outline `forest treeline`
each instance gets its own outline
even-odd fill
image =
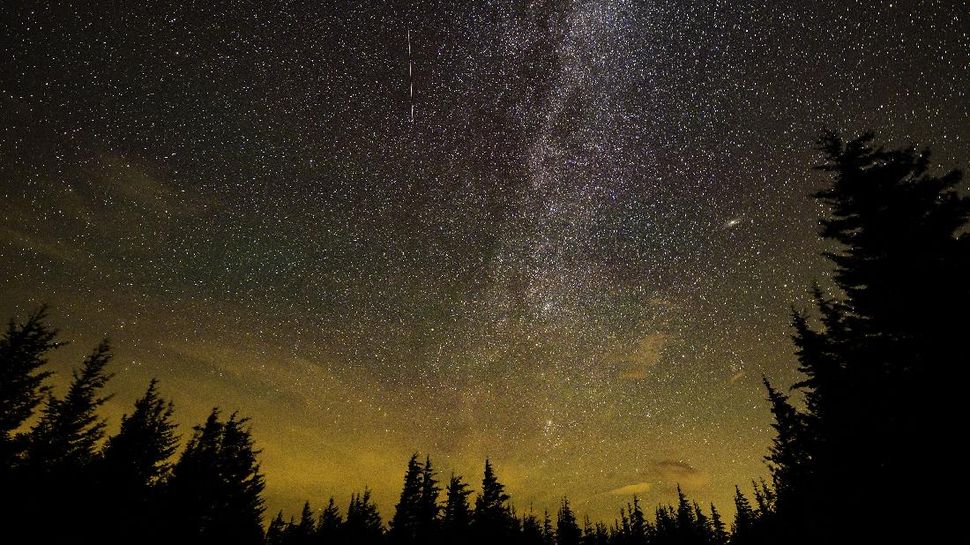
[[[50,352],[63,345],[43,310],[9,324],[0,341],[0,527],[4,544],[141,543],[308,545],[312,544],[711,545],[925,542],[938,506],[926,499],[925,460],[939,442],[938,427],[956,415],[970,295],[970,237],[967,233],[970,200],[965,195],[960,171],[931,174],[928,151],[873,147],[871,134],[847,142],[829,132],[819,141],[830,183],[815,195],[830,211],[821,221],[821,236],[831,241],[832,288],[814,288],[815,309],[793,309],[793,340],[802,380],[783,390],[764,380],[776,433],[766,458],[772,480],[755,482],[748,495],[736,488],[733,520],[726,522],[714,505],[702,507],[679,490],[676,504],[646,508],[633,496],[613,521],[582,521],[565,497],[554,514],[517,511],[488,459],[477,494],[460,475],[443,479],[428,457],[413,456],[407,463],[401,495],[389,521],[384,521],[366,488],[342,505],[331,497],[318,513],[308,501],[297,517],[278,513],[266,524],[263,499],[264,480],[247,418],[215,410],[195,428],[179,453],[172,403],[163,398],[154,379],[111,437],[97,409],[106,402],[111,352],[107,341],[98,345],[74,372],[65,394],[53,396],[46,366]]]

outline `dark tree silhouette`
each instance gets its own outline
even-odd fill
[[[712,502],[711,507],[711,545],[726,545],[729,540],[729,536],[726,527],[716,506]]]
[[[580,545],[581,533],[580,529],[577,523],[576,517],[571,508],[567,498],[563,498],[558,511],[557,516],[556,541],[557,545]]]
[[[242,544],[260,542],[263,536],[262,525],[263,501],[261,497],[264,481],[256,460],[256,453],[247,425],[248,419],[238,418],[234,412],[226,422],[219,421],[219,410],[214,409],[203,425],[194,427],[194,433],[174,469],[168,485],[168,498],[172,520],[173,540],[192,543],[230,542]]]
[[[91,467],[98,454],[97,447],[104,435],[105,422],[97,413],[97,409],[111,397],[100,394],[110,377],[105,369],[111,358],[108,341],[103,341],[85,359],[80,368],[73,371],[70,384],[63,398],[57,398],[49,395],[39,420],[26,437],[25,457],[18,487],[18,504],[15,508],[18,524],[35,529],[38,541],[59,542],[75,535],[83,539],[99,531],[88,522],[96,509],[88,496],[95,485]],[[66,511],[57,525],[45,524],[43,520],[51,497],[75,508]]]
[[[288,528],[288,524],[284,519],[282,510],[280,510],[271,522],[265,534],[265,543],[268,545],[285,545],[288,540],[287,532]]]
[[[736,511],[734,521],[732,525],[732,541],[750,539],[757,523],[757,517],[747,497],[741,492],[740,488],[736,486],[736,493],[734,498],[734,502]]]
[[[308,501],[306,501],[301,512],[299,521],[291,526],[292,529],[288,538],[288,544],[293,545],[310,545],[315,535],[316,525],[315,517]]]
[[[510,496],[504,492],[504,486],[498,480],[495,474],[490,460],[486,459],[481,492],[476,498],[473,519],[474,538],[483,543],[494,543],[509,539],[512,534],[512,527],[517,525],[507,504]]]
[[[523,545],[544,545],[544,538],[542,524],[531,510],[522,520],[522,533],[520,541]]]
[[[389,537],[392,543],[404,545],[410,545],[417,542],[422,490],[422,466],[418,459],[417,452],[410,459],[405,473],[404,482],[399,502],[396,506],[394,515],[390,523]]]
[[[421,493],[418,504],[417,532],[418,540],[423,543],[430,543],[436,541],[439,536],[439,515],[442,509],[438,502],[441,491],[430,458],[427,456],[421,472]]]
[[[170,460],[177,448],[176,426],[172,421],[174,406],[158,396],[157,381],[153,379],[143,397],[137,400],[132,414],[123,416],[119,433],[109,439],[95,468],[99,501],[113,513],[118,522],[105,530],[104,540],[125,543],[144,539],[145,532],[154,533],[163,523],[159,515],[162,508],[158,489],[171,470]]]
[[[171,469],[170,459],[176,451],[178,439],[175,435],[176,424],[172,421],[174,405],[160,397],[158,393],[158,380],[152,379],[145,394],[135,402],[133,414],[123,416],[119,433],[108,440],[103,452],[105,471],[109,472],[112,479],[120,481],[122,486],[143,490],[159,484]]]
[[[363,494],[355,494],[352,498],[348,508],[346,521],[343,533],[343,543],[351,544],[372,545],[380,543],[384,535],[383,524],[376,505],[370,499],[370,490],[365,488]]]
[[[110,347],[106,339],[85,359],[80,370],[75,371],[66,395],[61,399],[49,397],[40,420],[30,433],[27,451],[29,465],[38,470],[78,471],[93,460],[97,452],[96,447],[104,435],[105,422],[97,414],[97,409],[110,398],[99,393],[112,376],[104,371],[111,358]]]
[[[634,495],[632,504],[628,504],[627,512],[629,520],[629,543],[632,545],[640,545],[646,543],[649,532],[649,528],[638,497]]]
[[[929,173],[929,154],[911,148],[890,150],[872,147],[872,134],[847,142],[829,132],[819,142],[825,161],[820,169],[831,174],[832,184],[815,195],[832,210],[822,221],[821,235],[836,245],[826,255],[834,265],[835,298],[814,288],[819,325],[813,327],[809,315],[799,312],[794,315],[794,339],[803,380],[795,385],[805,398],[805,413],[796,412],[784,396],[768,387],[778,435],[769,456],[778,499],[774,539],[790,543],[881,541],[918,537],[929,509],[903,502],[873,501],[873,498],[918,497],[923,487],[922,477],[911,465],[933,441],[930,423],[952,417],[956,395],[954,373],[964,358],[961,332],[970,303],[970,284],[964,281],[970,271],[970,238],[966,231],[970,199],[956,191],[962,174],[955,170],[937,177]],[[878,519],[893,520],[895,524],[865,524]]]
[[[452,474],[446,492],[446,502],[443,514],[442,525],[443,541],[447,543],[461,542],[468,539],[468,534],[472,518],[472,513],[469,505],[468,498],[472,493],[468,488],[468,484],[462,481],[461,477]]]
[[[338,508],[335,503],[335,499],[330,496],[327,506],[321,513],[316,529],[316,536],[314,543],[322,545],[336,543],[341,539],[341,534],[343,521]]]
[[[5,479],[8,475],[7,470],[14,465],[23,447],[23,442],[16,440],[14,433],[34,412],[50,389],[43,383],[52,372],[41,369],[47,364],[47,352],[64,345],[56,340],[57,332],[46,323],[46,307],[42,307],[20,324],[11,319],[0,341],[0,479]],[[0,487],[4,481],[0,480]]]

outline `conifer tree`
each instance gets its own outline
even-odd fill
[[[556,541],[557,545],[580,545],[581,532],[574,514],[570,506],[568,499],[564,497],[561,501],[557,516]]]
[[[693,507],[679,485],[678,484],[677,489],[678,502],[676,513],[676,517],[677,533],[681,542],[686,543],[696,542],[698,537],[696,534],[697,523]]]
[[[736,492],[734,500],[736,512],[734,521],[732,525],[732,543],[736,540],[742,540],[749,537],[754,530],[757,521],[757,517],[755,512],[751,506],[749,501],[736,485]]]
[[[655,513],[654,540],[658,543],[671,543],[676,542],[681,539],[676,513],[673,508],[667,505],[662,505],[657,507]]]
[[[68,390],[62,398],[49,396],[40,418],[27,437],[26,457],[20,478],[26,479],[19,488],[21,495],[15,508],[21,526],[36,528],[38,542],[61,542],[68,539],[91,540],[99,531],[88,522],[92,518],[97,507],[89,496],[96,487],[91,464],[96,460],[98,445],[104,435],[105,421],[97,414],[97,409],[109,399],[100,393],[110,378],[105,369],[111,358],[110,347],[104,340],[85,358],[80,369],[74,370]],[[42,518],[46,513],[47,504],[52,497],[75,507],[63,513],[58,525],[45,524]]]
[[[370,499],[371,494],[369,489],[365,488],[363,493],[353,495],[347,511],[347,517],[343,528],[344,542],[349,544],[374,545],[380,543],[383,537],[383,524],[376,505]]]
[[[544,515],[542,529],[543,543],[546,545],[554,545],[557,537],[553,528],[551,516],[548,510],[544,510]]]
[[[711,532],[712,534],[711,545],[727,545],[729,538],[725,523],[723,521],[720,514],[713,503],[711,505]]]
[[[170,471],[170,460],[176,449],[175,425],[172,421],[173,405],[160,397],[157,390],[157,381],[152,379],[144,396],[136,400],[133,414],[123,416],[119,433],[108,440],[96,465],[97,490],[99,494],[99,501],[113,513],[117,522],[104,530],[105,539],[124,543],[149,540],[146,535],[152,535],[163,523],[159,515],[160,511],[158,488]]]
[[[632,504],[628,504],[629,520],[629,532],[630,530],[629,543],[632,545],[642,545],[646,543],[648,536],[647,522],[640,504],[639,498],[634,495]]]
[[[446,492],[446,501],[442,523],[445,542],[459,542],[467,538],[468,532],[472,518],[472,513],[468,501],[468,496],[472,493],[468,488],[468,484],[462,481],[461,477],[452,474]]]
[[[476,538],[486,543],[497,542],[509,538],[513,521],[507,504],[509,497],[504,490],[504,486],[498,481],[490,461],[486,459],[481,492],[476,498],[473,521]]]
[[[970,237],[965,226],[970,213],[970,199],[957,189],[963,176],[958,170],[937,176],[929,172],[929,154],[910,148],[890,150],[873,147],[870,133],[847,143],[834,133],[826,133],[819,143],[826,160],[820,169],[831,174],[832,182],[815,196],[831,210],[822,221],[821,236],[837,245],[825,254],[834,266],[835,295],[830,298],[814,287],[819,326],[811,325],[809,315],[798,311],[793,318],[794,339],[803,380],[795,385],[804,396],[806,410],[801,416],[785,406],[783,396],[768,390],[779,435],[769,458],[778,495],[777,526],[786,532],[775,539],[792,543],[848,541],[884,541],[920,531],[911,508],[899,502],[886,506],[870,501],[871,497],[919,496],[922,482],[909,465],[933,439],[926,424],[954,414],[955,381],[948,379],[963,350],[961,330],[970,300],[970,284],[956,280],[970,275]],[[884,517],[900,523],[892,531],[887,524],[869,529],[858,521]]]
[[[321,513],[316,529],[316,538],[314,542],[321,545],[337,543],[340,539],[340,534],[343,522],[339,509],[336,505],[334,497],[330,496],[327,506]]]
[[[315,522],[313,511],[310,506],[309,501],[306,501],[302,508],[299,522],[292,525],[291,538],[287,541],[291,545],[308,545],[311,543],[315,533]]]
[[[417,512],[417,530],[418,540],[423,543],[429,543],[434,541],[438,538],[440,506],[438,500],[441,491],[429,455],[423,466],[421,476],[421,492]]]
[[[542,526],[532,510],[522,519],[522,536],[521,541],[523,545],[544,545],[544,539]]]
[[[57,332],[46,323],[46,307],[42,307],[20,324],[11,319],[0,341],[0,479],[4,479],[14,464],[23,445],[18,442],[13,434],[33,413],[50,389],[43,383],[52,373],[43,369],[47,362],[47,353],[63,345],[56,340]]]
[[[248,419],[239,418],[234,412],[226,422],[219,421],[219,410],[214,409],[203,425],[195,427],[193,435],[175,466],[167,488],[171,516],[174,520],[172,539],[192,543],[231,542],[240,544],[259,543],[263,538],[262,525],[263,501],[261,497],[264,481],[256,459],[257,454],[247,427]]]
[[[422,466],[418,459],[417,452],[409,460],[405,475],[404,482],[399,502],[396,506],[394,515],[390,523],[389,537],[394,544],[411,545],[417,543],[422,489]]]
[[[100,392],[112,376],[104,371],[111,358],[110,346],[106,340],[101,342],[83,362],[80,370],[75,370],[67,392],[62,399],[49,397],[40,420],[30,433],[28,451],[29,462],[34,469],[46,472],[53,471],[77,472],[95,458],[97,445],[103,437],[106,424],[97,414],[97,409],[111,397],[101,396]]]
[[[122,416],[120,432],[109,439],[103,451],[104,471],[109,472],[109,478],[122,486],[144,491],[160,482],[167,474],[171,467],[170,460],[177,447],[176,426],[172,419],[174,408],[171,402],[167,402],[158,395],[157,380],[152,379],[145,394],[135,402],[135,408],[131,415]]]
[[[267,530],[265,537],[265,541],[266,545],[285,545],[286,541],[286,536],[287,524],[284,520],[282,510],[280,510],[271,522]]]
[[[708,518],[703,512],[699,504],[695,501],[693,504],[695,524],[695,529],[693,533],[697,543],[705,545],[709,544],[712,539],[712,533],[710,520]]]

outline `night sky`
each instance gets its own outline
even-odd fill
[[[333,493],[341,504],[367,484],[387,516],[396,502],[409,454],[429,453],[446,480],[452,469],[478,486],[484,457],[491,456],[519,511],[552,507],[566,494],[580,514],[608,520],[636,492],[648,505],[673,499],[677,483],[703,504],[714,500],[727,512],[735,485],[768,474],[761,459],[772,436],[761,376],[786,386],[796,379],[788,322],[791,306],[809,307],[811,281],[826,282],[816,222],[823,211],[808,195],[825,182],[812,146],[823,126],[854,133],[874,129],[885,142],[932,145],[939,165],[963,168],[970,152],[970,17],[963,1],[827,2],[780,1],[314,2],[145,2],[13,2],[0,9],[0,312],[5,320],[49,302],[54,323],[72,343],[52,360],[60,385],[98,339],[107,334],[116,346],[109,430],[154,376],[175,403],[182,436],[215,405],[250,416],[267,479],[267,508],[296,510],[305,498],[319,506]]]

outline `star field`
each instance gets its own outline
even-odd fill
[[[832,2],[563,0],[524,2],[210,2],[194,6],[132,2],[113,10],[88,2],[11,2],[0,8],[5,62],[0,69],[0,312],[13,317],[48,302],[65,337],[76,341],[55,360],[62,383],[81,352],[106,333],[116,345],[112,426],[153,375],[175,403],[183,435],[215,405],[252,416],[272,511],[372,487],[383,510],[393,507],[408,456],[416,450],[477,483],[484,458],[490,455],[519,509],[552,507],[564,493],[580,513],[606,520],[634,492],[648,505],[673,498],[677,483],[701,501],[727,506],[735,485],[766,474],[762,458],[771,435],[761,376],[785,385],[795,380],[788,319],[792,305],[805,308],[812,280],[826,284],[816,219],[824,212],[808,195],[824,182],[811,146],[823,126],[854,133],[872,129],[889,142],[931,144],[938,164],[961,168],[970,153],[970,15],[957,1]]]

